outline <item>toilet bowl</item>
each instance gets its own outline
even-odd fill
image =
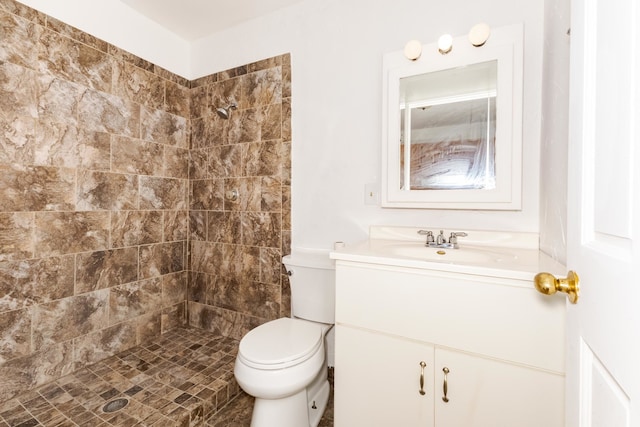
[[[292,292],[292,318],[282,318],[270,321],[253,329],[244,336],[240,342],[234,370],[235,377],[242,390],[255,397],[251,427],[316,427],[326,407],[330,388],[327,376],[327,355],[326,346],[327,334],[333,327],[335,295],[333,268],[327,256],[316,259],[307,256],[285,257],[283,261],[291,275],[290,279]],[[296,317],[305,314],[307,318]]]

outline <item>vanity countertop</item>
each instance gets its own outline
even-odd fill
[[[528,281],[532,281],[535,275],[541,271],[559,275],[566,273],[565,267],[538,249],[538,234],[527,233],[466,230],[469,236],[459,239],[459,249],[435,248],[424,246],[425,238],[417,233],[420,228],[412,227],[380,227],[376,226],[371,228],[368,240],[338,248],[330,253],[330,258],[336,260],[410,268],[415,268]],[[440,230],[433,230],[435,235]]]

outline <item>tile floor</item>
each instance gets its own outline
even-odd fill
[[[136,347],[75,372],[51,383],[0,404],[0,426],[24,427],[37,426],[51,427],[82,426],[100,427],[104,426],[205,427],[249,427],[253,400],[240,389],[233,376],[233,368],[238,342],[232,338],[221,337],[199,329],[173,329],[154,342]],[[319,427],[333,427],[333,395]],[[119,403],[127,405],[120,408]]]

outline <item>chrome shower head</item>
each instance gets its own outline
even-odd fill
[[[226,107],[220,107],[216,109],[216,111],[220,118],[227,119],[230,117],[230,113],[232,109],[237,109],[237,104],[234,102],[229,105],[225,108]]]

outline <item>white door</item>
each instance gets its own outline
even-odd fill
[[[568,246],[567,266],[580,275],[580,299],[576,305],[568,304],[567,319],[567,364],[566,401],[567,427],[597,426],[601,427],[640,426],[640,274],[640,137],[640,3],[636,0],[572,0],[569,173]]]

